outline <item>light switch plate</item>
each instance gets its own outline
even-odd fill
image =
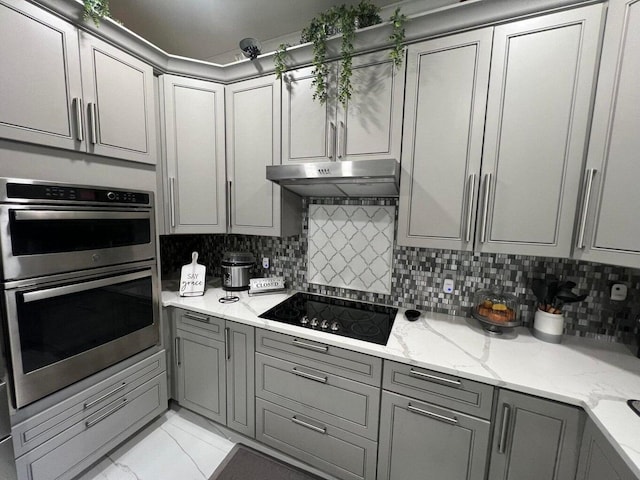
[[[622,301],[626,300],[627,296],[627,285],[620,283],[615,283],[611,287],[610,299],[616,301]]]

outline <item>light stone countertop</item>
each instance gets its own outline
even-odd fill
[[[344,348],[400,362],[414,365],[582,407],[610,441],[636,475],[640,478],[640,418],[626,404],[627,399],[640,399],[640,361],[628,346],[565,336],[562,344],[557,345],[543,342],[533,337],[527,328],[517,328],[512,335],[492,336],[484,332],[476,320],[424,311],[416,322],[408,322],[403,315],[404,309],[399,309],[387,346],[374,344],[324,332],[263,319],[259,315],[282,301],[295,292],[272,294],[250,297],[247,292],[234,292],[240,299],[237,303],[223,304],[217,300],[227,294],[220,288],[211,288],[201,297],[181,298],[176,292],[162,291],[162,303],[163,307],[177,307]]]

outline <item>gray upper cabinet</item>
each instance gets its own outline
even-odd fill
[[[476,198],[480,172],[485,110],[493,29],[489,28],[415,44],[408,46],[401,182],[398,224],[398,245],[465,250],[472,250],[476,210]]]
[[[629,468],[602,433],[590,419],[585,427],[580,454],[576,480],[637,480],[638,478]]]
[[[604,6],[599,4],[502,25],[495,28],[486,117],[485,138],[482,164],[481,203],[477,222],[476,251],[566,257],[570,256],[582,166],[584,159],[590,109]]]
[[[280,137],[281,87],[273,74],[261,78],[249,80],[226,86],[226,123],[228,186],[229,233],[254,235],[283,236],[299,234],[302,228],[301,211],[301,199],[297,196],[266,179],[266,166],[280,164],[281,160]]]
[[[501,390],[498,399],[496,420],[494,426],[492,449],[490,459],[489,480],[574,480],[577,466],[579,448],[584,422],[584,413],[578,408],[506,390]]]
[[[167,233],[223,233],[227,231],[227,222],[225,168],[224,95],[224,86],[215,83],[168,75],[163,75],[161,85],[164,101],[164,141],[166,148],[166,216]]]
[[[574,258],[640,268],[640,218],[637,214],[637,208],[640,203],[640,191],[637,186],[637,180],[640,176],[640,164],[637,159],[640,148],[640,117],[639,113],[640,95],[638,88],[640,81],[640,2],[633,0],[611,0],[609,4],[594,112],[592,129],[583,188],[582,208],[574,253]]]
[[[327,90],[330,98],[324,105],[313,99],[314,90],[312,67],[289,72],[284,75],[282,84],[283,98],[282,127],[283,163],[300,163],[314,161],[343,161],[388,158],[400,159],[403,96],[404,92],[403,70],[396,69],[390,59],[387,51],[353,57],[352,76],[353,93],[345,109],[336,99],[336,92],[339,67],[335,62],[330,65]]]
[[[151,164],[156,164],[156,145],[153,71],[150,66],[61,20],[57,17],[28,3],[17,0],[1,0],[0,5],[0,62],[3,66],[0,77],[0,137]]]

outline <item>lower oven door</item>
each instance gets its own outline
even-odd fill
[[[90,276],[61,278],[23,285],[5,284],[5,318],[10,350],[10,372],[16,409],[24,406],[158,343],[159,339],[158,316],[157,276],[154,264],[141,268],[100,272]]]

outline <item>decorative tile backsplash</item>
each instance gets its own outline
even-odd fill
[[[597,338],[602,340],[634,343],[635,320],[640,314],[640,270],[622,267],[565,259],[497,254],[479,254],[458,251],[394,246],[392,262],[391,294],[374,293],[310,283],[307,275],[308,223],[309,203],[323,205],[387,206],[396,210],[397,199],[314,199],[304,203],[303,230],[300,236],[282,238],[236,235],[184,235],[162,236],[160,241],[162,269],[163,274],[176,274],[182,266],[190,261],[192,251],[198,250],[200,262],[206,265],[208,274],[221,276],[220,261],[225,251],[247,251],[255,254],[259,265],[262,257],[270,257],[271,268],[264,271],[260,265],[254,269],[253,276],[283,276],[291,288],[304,291],[409,308],[467,316],[472,306],[473,295],[478,289],[502,286],[506,292],[514,293],[521,301],[522,319],[527,326],[532,323],[535,310],[535,298],[529,288],[531,279],[551,274],[577,283],[576,292],[589,294],[584,302],[570,304],[565,307],[566,333]],[[624,302],[609,301],[610,285],[615,282],[625,283],[629,287],[628,299]],[[442,293],[442,284],[445,278],[452,278],[455,282],[454,294]]]
[[[310,204],[308,211],[308,283],[382,294],[391,294],[391,280],[394,239],[395,208],[388,206],[367,206]]]

